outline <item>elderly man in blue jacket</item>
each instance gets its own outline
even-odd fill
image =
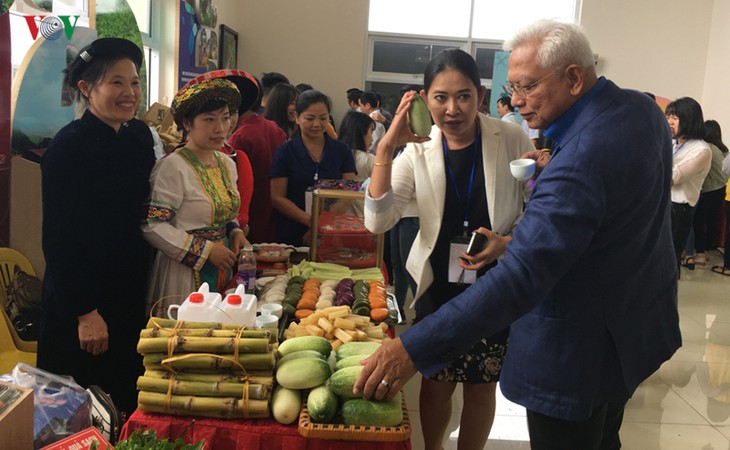
[[[639,385],[681,346],[677,305],[677,276],[670,229],[670,196],[672,161],[672,146],[667,121],[657,105],[643,93],[621,89],[606,79],[597,77],[589,41],[577,25],[541,20],[520,31],[504,48],[512,51],[507,68],[513,103],[531,128],[540,128],[556,143],[549,161],[538,151],[524,156],[536,159],[539,175],[523,218],[515,230],[502,260],[467,290],[397,338],[386,343],[367,362],[354,390],[366,398],[392,398],[417,371],[431,377],[482,337],[511,326],[508,351],[501,377],[501,389],[507,398],[526,407],[532,449],[619,449],[619,432],[625,403]],[[486,232],[490,241],[509,239]],[[497,247],[491,244],[481,257]]]

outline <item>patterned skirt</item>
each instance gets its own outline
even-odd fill
[[[491,383],[499,381],[501,370],[506,353],[509,333],[509,327],[491,336],[481,339],[473,345],[469,351],[453,361],[432,379],[439,381],[450,382],[477,383]],[[442,305],[458,295],[465,290],[466,286],[450,284],[440,286],[432,285],[416,303],[416,318],[415,323],[437,310]]]

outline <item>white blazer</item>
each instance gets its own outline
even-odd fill
[[[446,179],[441,130],[434,125],[430,135],[431,140],[422,144],[409,144],[401,156],[394,161],[392,170],[391,189],[377,200],[366,194],[365,207],[365,225],[372,233],[382,233],[393,227],[400,219],[405,208],[413,198],[418,203],[420,227],[405,266],[418,285],[415,300],[419,298],[433,282],[433,273],[429,260],[437,239],[443,216],[446,187]],[[534,149],[530,140],[518,125],[495,119],[479,114],[481,132],[485,188],[489,215],[493,231],[500,234],[509,234],[521,216],[524,198],[524,184],[511,177],[509,162]]]

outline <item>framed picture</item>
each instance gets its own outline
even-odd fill
[[[219,60],[219,68],[224,69],[228,68],[233,69],[237,69],[238,39],[238,33],[226,25],[220,24],[220,31]]]

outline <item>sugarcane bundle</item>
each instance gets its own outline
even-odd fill
[[[247,418],[265,418],[269,416],[269,400],[257,400],[253,399],[245,400],[240,397],[209,397],[178,395],[167,395],[163,393],[140,391],[138,395],[138,408],[144,411],[177,415],[191,415],[226,419]]]
[[[222,355],[195,353],[169,358],[167,354],[161,353],[153,353],[143,355],[143,364],[146,369],[158,370],[191,371],[206,373],[215,373],[226,371],[237,370],[241,365],[247,370],[273,371],[276,359],[274,352],[267,353],[251,353],[239,354],[236,360],[233,354],[224,354]]]
[[[227,337],[183,336],[172,336],[168,337],[144,337],[140,338],[137,348],[138,353],[143,354],[147,354],[163,352],[172,350],[173,353],[207,353],[224,354],[233,353],[237,347],[239,353],[268,353],[272,351],[272,346],[267,337],[261,338]]]
[[[137,381],[137,389],[141,391],[164,393],[170,392],[174,395],[182,395],[212,397],[232,397],[236,396],[241,397],[247,393],[249,399],[265,400],[269,398],[269,390],[261,384],[245,383],[188,381],[176,378],[171,381],[152,377],[140,376]]]
[[[224,372],[214,373],[184,372],[173,373],[165,370],[146,370],[143,376],[157,379],[168,380],[173,377],[177,380],[211,383],[243,383],[248,380],[249,383],[263,385],[270,393],[273,389],[273,377],[270,371],[247,371],[246,376],[239,373]]]
[[[216,323],[178,321],[153,317],[148,322],[146,329],[141,330],[137,350],[142,355],[146,373],[137,379],[137,387],[139,391],[138,404],[140,410],[178,415],[189,415],[220,418],[260,418],[269,416],[269,402],[273,385],[273,371],[276,363],[277,335],[269,330],[244,329],[238,326]]]

